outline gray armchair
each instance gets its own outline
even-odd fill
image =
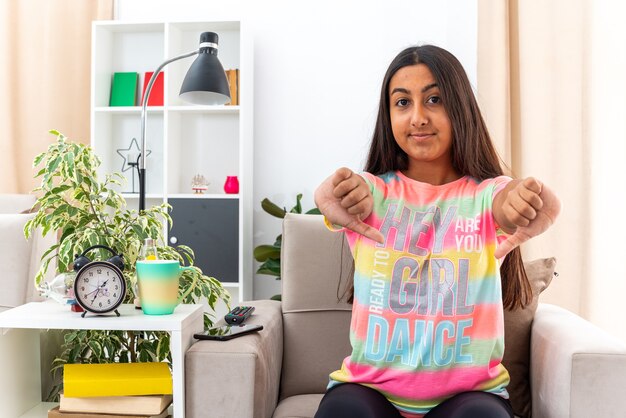
[[[351,275],[351,255],[342,235],[327,231],[318,215],[287,215],[283,223],[282,262],[282,302],[262,300],[244,303],[257,307],[248,322],[262,324],[263,331],[225,342],[201,341],[192,345],[186,356],[186,416],[190,418],[312,418],[328,384],[328,374],[339,367],[343,358],[351,352],[348,336],[351,313],[351,306],[337,298],[344,293]],[[531,330],[531,383],[533,414],[534,418],[626,417],[626,397],[622,395],[626,384],[626,345],[576,315],[556,306],[540,304]]]

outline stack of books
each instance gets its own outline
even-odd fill
[[[60,399],[60,405],[48,412],[48,418],[168,418],[168,407],[172,402],[172,378],[167,363],[112,363],[110,364],[69,364],[64,366],[64,376],[63,380],[64,390]]]

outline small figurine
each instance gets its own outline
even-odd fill
[[[197,194],[201,194],[205,192],[208,188],[209,183],[203,175],[198,174],[193,177],[191,184],[192,188],[192,190]]]

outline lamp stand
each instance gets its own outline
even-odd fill
[[[181,55],[165,61],[154,71],[150,79],[145,92],[142,103],[141,122],[141,151],[139,165],[139,211],[140,213],[145,210],[146,189],[146,167],[145,162],[146,157],[145,153],[146,147],[146,131],[147,109],[148,100],[154,83],[160,71],[167,65],[175,61],[185,58],[193,56],[199,53],[199,49],[194,51],[187,53]]]

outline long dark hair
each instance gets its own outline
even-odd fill
[[[408,155],[397,145],[393,135],[390,118],[389,84],[394,74],[403,67],[419,64],[424,64],[429,68],[438,85],[443,104],[451,123],[453,135],[451,151],[451,162],[456,172],[463,176],[470,176],[480,181],[504,174],[499,157],[493,145],[466,73],[458,59],[448,51],[432,45],[424,45],[405,49],[397,55],[390,65],[384,77],[381,89],[379,110],[367,161],[364,170],[375,175],[408,168]],[[517,248],[508,254],[500,270],[503,284],[503,303],[506,310],[528,305],[532,299],[532,290],[523,266],[520,249]]]

